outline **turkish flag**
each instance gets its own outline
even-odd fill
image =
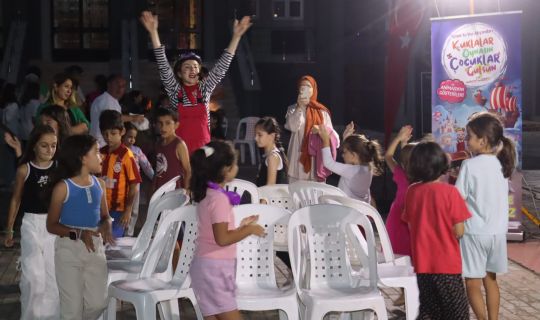
[[[394,0],[389,14],[390,20],[386,67],[385,66],[384,107],[385,146],[387,146],[389,142],[395,122],[396,117],[404,91],[408,67],[410,48],[413,40],[416,35],[423,18],[425,6],[422,4],[423,0]]]

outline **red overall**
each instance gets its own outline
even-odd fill
[[[203,101],[201,93],[198,84],[191,88],[181,87],[178,94],[178,106],[177,104],[179,122],[179,126],[175,133],[186,143],[190,155],[196,150],[210,142],[211,138],[208,122],[208,115],[206,106]],[[192,106],[184,106],[183,101],[183,94],[187,94]]]

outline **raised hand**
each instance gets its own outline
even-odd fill
[[[397,139],[403,144],[407,143],[411,138],[412,137],[413,127],[409,125],[406,125],[401,128],[397,136]]]
[[[143,11],[139,19],[140,21],[148,32],[157,32],[158,28],[158,19],[157,15],[153,15],[150,11]]]
[[[250,16],[245,16],[239,21],[235,19],[233,26],[233,35],[238,38],[242,37],[245,32],[252,26],[252,24]]]
[[[22,155],[22,146],[20,140],[15,136],[14,136],[7,132],[5,132],[4,135],[4,139],[7,145],[14,149],[16,156],[19,157]]]

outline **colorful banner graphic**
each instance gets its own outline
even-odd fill
[[[467,149],[465,128],[469,118],[475,113],[485,111],[499,114],[503,120],[505,128],[505,135],[515,142],[521,168],[522,136],[522,109],[521,52],[521,12],[506,12],[494,14],[439,18],[432,19],[431,49],[432,57],[432,131],[434,139],[455,159],[462,159]],[[512,207],[510,213],[510,220],[519,220],[521,216],[514,213],[520,212],[521,200],[511,195]],[[512,178],[512,190],[521,189],[521,181]]]

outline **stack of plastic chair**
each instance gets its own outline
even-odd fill
[[[333,195],[346,196],[346,194],[340,189],[336,187],[323,183],[308,181],[298,181],[288,185],[290,195],[293,201],[295,209],[298,209],[307,206],[313,205],[319,203],[319,197],[323,195]]]
[[[356,210],[345,206],[328,204],[321,204],[302,208],[293,213],[289,221],[288,235],[289,243],[289,251],[293,272],[293,276],[300,302],[303,306],[301,314],[303,319],[317,320],[322,319],[328,312],[350,312],[374,310],[378,319],[388,319],[384,299],[377,286],[377,263],[374,234],[370,223],[367,217]],[[368,249],[368,259],[367,272],[370,281],[355,283],[345,247],[345,231],[355,225],[362,225],[366,234]]]
[[[407,255],[405,259],[395,259],[387,231],[380,215],[375,208],[364,202],[346,197],[332,196],[325,195],[320,198],[321,203],[337,203],[357,210],[373,220],[377,230],[381,243],[382,251],[381,259],[378,264],[379,286],[384,287],[392,287],[403,288],[405,291],[405,299],[406,315],[407,319],[416,319],[419,307],[419,294],[416,276],[410,263],[410,259]],[[356,252],[362,257],[368,256],[365,239],[358,228],[352,227],[347,234],[352,234],[353,240],[348,248],[349,257],[354,256]],[[365,277],[362,269],[352,273],[359,278]]]
[[[293,209],[294,211],[292,200],[289,194],[288,185],[284,184],[277,184],[273,185],[269,185],[263,186],[258,188],[260,199],[265,201],[269,205],[280,207],[285,209],[292,213]],[[279,224],[274,227],[274,249],[277,251],[288,251],[287,234],[287,225]]]
[[[252,182],[240,179],[234,179],[234,180],[226,184],[225,187],[226,190],[235,192],[241,196],[246,192],[250,195],[251,201],[250,203],[258,204],[260,201],[258,190],[257,186]]]
[[[152,277],[165,281],[170,281],[173,275],[172,256],[181,225],[175,224],[167,224],[165,219],[172,211],[167,210],[161,213],[161,217],[162,223],[159,224],[157,233],[161,230],[165,229],[170,235],[165,237],[165,241],[152,241],[148,250],[139,261],[133,258],[130,260],[113,260],[107,261],[108,273],[108,278],[107,283],[110,284],[115,281],[122,280],[139,279],[142,271],[147,264],[158,264],[153,270]],[[155,254],[156,250],[160,254]],[[183,206],[178,209],[183,209]]]
[[[234,145],[240,145],[240,155],[241,163],[245,163],[245,148],[246,144],[249,147],[252,165],[256,165],[256,143],[254,139],[255,135],[255,125],[260,118],[256,117],[247,117],[240,119],[237,128],[236,137],[233,141]],[[245,126],[245,128],[242,135],[242,127]]]
[[[247,204],[234,207],[234,214],[237,227],[243,219],[254,214],[259,214],[258,223],[266,229],[267,235],[263,238],[252,235],[237,243],[237,263],[236,268],[237,302],[239,310],[259,311],[279,309],[280,319],[298,320],[298,308],[296,290],[293,285],[281,288],[277,285],[274,266],[273,229],[276,224],[286,224],[290,216],[290,212],[282,208],[259,204]]]
[[[185,228],[179,263],[171,281],[166,281],[153,277],[158,266],[158,258],[164,252],[159,250],[151,251],[147,257],[148,261],[141,270],[139,279],[133,280],[122,280],[114,282],[109,286],[109,302],[107,310],[107,319],[116,319],[116,300],[131,302],[135,308],[137,319],[156,319],[156,304],[160,305],[161,319],[179,319],[178,298],[188,298],[193,305],[198,319],[202,320],[203,318],[193,291],[190,287],[189,267],[193,258],[195,247],[195,240],[197,236],[196,206],[186,206],[171,211],[163,219],[163,224],[159,227],[155,237],[155,242],[167,242],[172,239],[176,240],[180,224],[184,224]],[[174,233],[170,232],[166,226],[176,225]]]
[[[143,257],[150,244],[157,224],[162,220],[158,219],[161,213],[167,210],[172,210],[188,204],[189,198],[183,189],[178,189],[167,192],[150,204],[146,220],[138,236],[136,237],[125,237],[119,239],[124,239],[129,238],[134,240],[132,245],[126,244],[128,241],[120,242],[116,242],[115,246],[109,247],[106,252],[107,260],[109,261],[124,260],[131,260],[140,261]]]
[[[148,216],[152,208],[152,205],[166,193],[175,190],[177,182],[180,178],[180,176],[176,176],[156,190],[152,195],[148,205]],[[116,246],[127,247],[132,247],[136,241],[136,237],[122,237],[116,239]]]

